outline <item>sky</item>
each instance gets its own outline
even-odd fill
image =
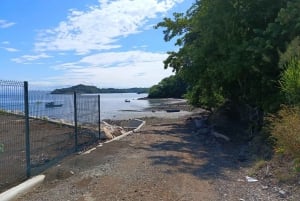
[[[173,42],[166,43],[163,39],[163,29],[152,28],[165,17],[172,17],[173,12],[184,12],[193,4],[195,0],[0,0],[0,80],[7,80],[28,81],[30,88],[46,90],[83,84],[96,86],[100,88],[112,87],[117,88],[142,87],[150,87],[163,79],[173,74],[172,69],[164,69],[163,60],[167,59],[167,51],[173,51],[178,49]]]

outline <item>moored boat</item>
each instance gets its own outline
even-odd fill
[[[180,109],[168,109],[165,111],[170,113],[171,112],[180,112]]]
[[[55,104],[55,102],[49,102],[45,104],[45,107],[49,108],[54,107],[62,107],[63,104]]]

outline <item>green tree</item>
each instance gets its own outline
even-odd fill
[[[186,92],[187,86],[180,76],[176,75],[177,76],[172,75],[172,76],[165,78],[158,83],[158,84],[153,86],[150,88],[148,97],[151,98],[182,98],[183,96]]]
[[[184,79],[189,83],[190,89],[188,93],[188,97],[193,104],[214,107],[220,105],[224,100],[229,100],[237,104],[246,104],[258,107],[265,110],[270,111],[277,108],[280,103],[280,90],[278,82],[283,69],[279,67],[279,52],[285,52],[287,46],[300,32],[298,28],[299,24],[299,1],[277,0],[272,1],[266,0],[197,0],[185,14],[174,13],[174,19],[165,18],[164,21],[157,24],[156,28],[160,27],[164,28],[165,40],[170,41],[175,38],[177,39],[175,45],[180,46],[178,52],[169,52],[169,56],[165,61],[165,68],[171,67],[176,72],[182,74]]]
[[[293,60],[292,58],[288,64],[287,63],[287,68],[283,73],[281,79],[281,88],[285,95],[289,104],[291,104],[295,105],[295,104],[299,105],[300,103],[300,60],[299,60],[295,58]]]
[[[281,76],[280,83],[281,89],[287,101],[287,104],[300,106],[300,37],[296,37],[289,45],[285,53],[281,54],[280,61],[279,60],[280,67],[284,69]]]

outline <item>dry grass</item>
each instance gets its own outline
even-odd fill
[[[300,108],[296,106],[283,106],[277,115],[269,118],[270,124],[270,132],[276,143],[275,152],[275,157],[273,160],[274,169],[273,173],[275,178],[281,183],[297,183],[299,178],[300,168]]]
[[[253,167],[250,169],[248,174],[250,175],[248,176],[255,176],[257,172],[261,171],[262,169],[266,167],[267,163],[268,162],[263,159],[257,159],[254,163]]]
[[[275,136],[277,146],[276,151],[276,152],[285,153],[290,155],[295,159],[300,158],[300,108],[298,107],[288,107],[284,106],[278,113],[278,116],[270,118],[271,126],[271,134],[274,138]]]

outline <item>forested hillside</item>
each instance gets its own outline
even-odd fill
[[[93,93],[148,93],[149,89],[150,88],[127,88],[123,89],[111,88],[98,88],[95,86],[91,86],[80,84],[78,85],[66,88],[56,89],[51,92],[51,94],[70,94],[75,92],[80,93],[90,94]]]

